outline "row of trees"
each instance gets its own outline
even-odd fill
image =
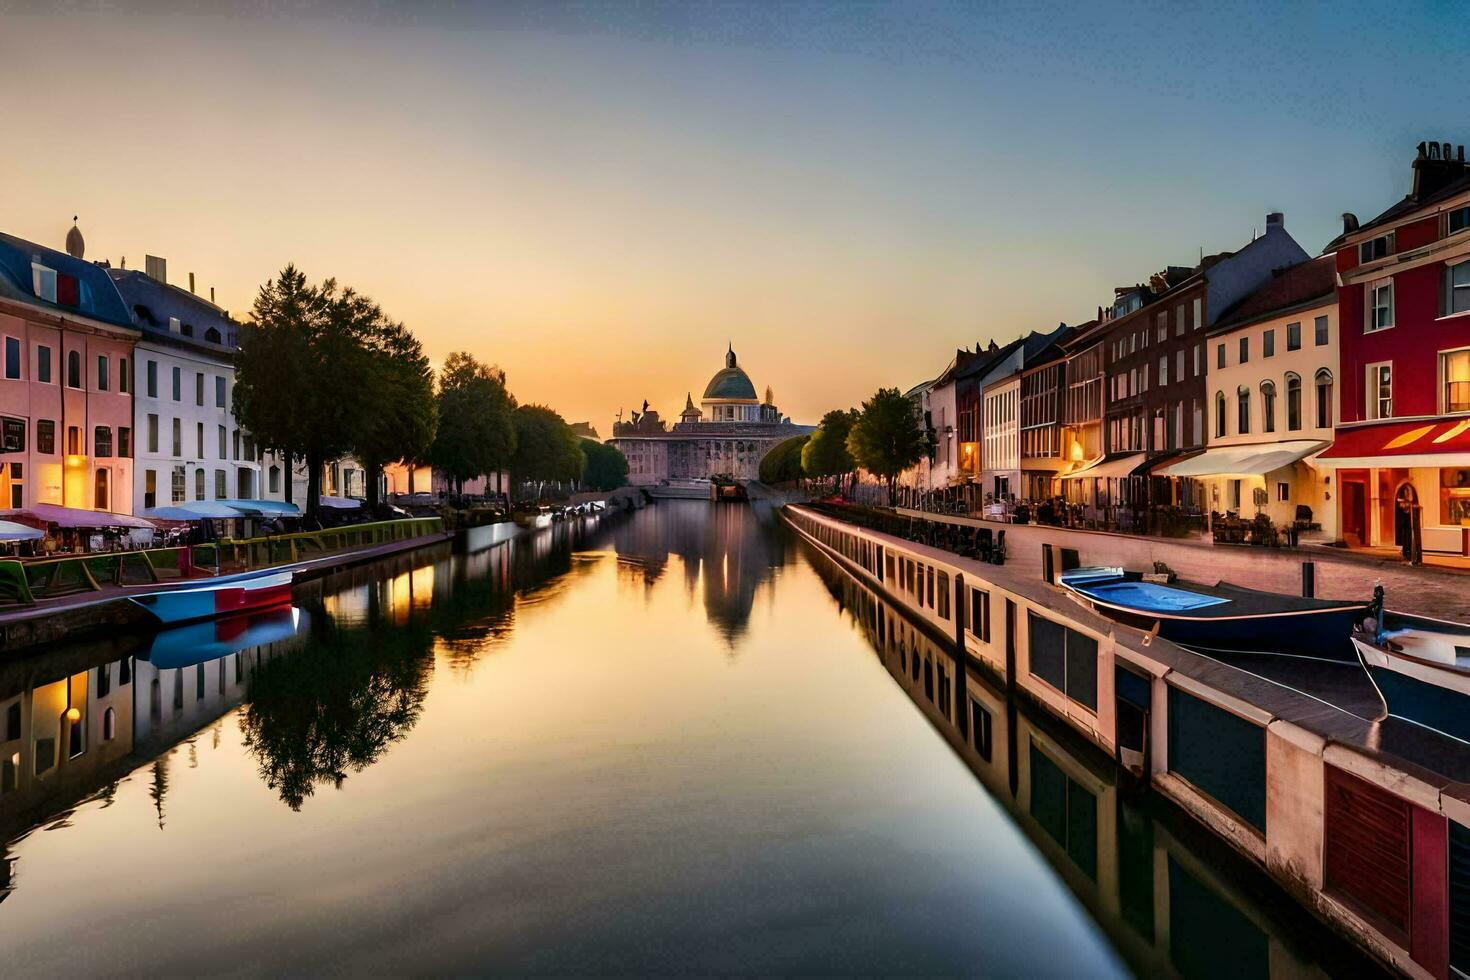
[[[457,488],[480,476],[509,470],[514,485],[575,481],[591,467],[598,487],[610,489],[626,481],[627,463],[616,449],[587,441],[598,449],[590,451],[555,410],[536,404],[519,405],[507,388],[505,372],[462,351],[449,355],[437,379],[417,338],[369,298],[330,279],[315,285],[290,264],[277,277],[261,286],[247,323],[241,329],[233,412],[263,450],[274,450],[288,460],[305,462],[308,475],[306,510],[311,517],[318,512],[323,466],[349,454],[364,465],[369,506],[376,508],[381,471],[388,463],[429,464],[447,474]]]
[[[800,478],[831,479],[837,484],[854,479],[859,468],[887,482],[891,494],[898,475],[931,453],[932,439],[908,399],[896,388],[881,388],[859,408],[826,412],[814,433],[784,441],[771,449],[761,462],[761,479],[769,483],[790,482]]]

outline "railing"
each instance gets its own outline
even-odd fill
[[[239,540],[230,539],[193,546],[91,554],[32,560],[0,560],[0,606],[31,605],[40,600],[99,591],[108,586],[139,585],[191,575],[249,570],[395,542],[443,531],[443,519],[432,517],[377,522],[330,529]]]

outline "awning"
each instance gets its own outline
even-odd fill
[[[44,532],[39,529],[10,521],[0,520],[0,541],[12,541],[35,540],[44,537]]]
[[[1169,465],[1157,473],[1162,476],[1185,477],[1201,477],[1226,475],[1243,476],[1260,476],[1289,465],[1324,448],[1328,443],[1311,440],[1295,440],[1283,442],[1210,448],[1200,454]]]
[[[301,513],[299,507],[294,504],[271,500],[227,498],[215,502],[232,508],[239,512],[239,516],[300,517]]]
[[[1144,453],[1134,453],[1113,457],[1103,457],[1082,469],[1063,475],[1061,479],[1104,478],[1121,478],[1129,476],[1135,467],[1144,461]]]
[[[85,529],[120,528],[154,529],[154,525],[147,520],[129,515],[65,507],[51,504],[37,504],[29,508],[0,510],[0,518],[18,518],[48,524],[55,524],[63,528],[81,528]]]
[[[145,509],[140,516],[154,520],[181,521],[196,521],[206,519],[236,519],[243,516],[240,511],[219,501],[194,501],[173,505],[168,505]]]
[[[1452,421],[1431,419],[1399,421],[1337,429],[1334,443],[1319,458],[1339,468],[1360,467],[1470,467],[1470,418],[1460,418]]]
[[[359,508],[363,502],[356,499],[337,496],[331,496],[323,495],[319,498],[321,507],[333,509],[352,509]]]

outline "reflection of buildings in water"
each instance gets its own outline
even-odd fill
[[[1187,819],[1161,806],[1131,783],[1119,787],[1119,770],[1093,747],[1044,715],[1027,711],[971,663],[959,669],[951,643],[943,642],[814,550],[811,563],[845,612],[857,623],[889,673],[1017,824],[1104,929],[1125,959],[1142,974],[1258,976],[1336,974],[1334,959],[1359,970],[1364,962],[1283,894],[1278,902],[1259,898],[1280,893],[1267,877]]]
[[[784,562],[785,542],[775,524],[763,523],[754,507],[692,500],[661,500],[607,531],[606,543],[618,556],[622,573],[650,586],[662,577],[671,555],[680,558],[686,594],[693,597],[698,589],[709,620],[731,644],[745,631],[758,590]]]

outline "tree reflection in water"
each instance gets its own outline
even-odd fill
[[[391,629],[342,629],[324,618],[313,621],[311,644],[259,665],[251,679],[241,722],[245,743],[257,759],[260,776],[292,810],[299,810],[320,783],[340,788],[348,776],[372,765],[390,745],[406,736],[420,718],[432,665],[433,632],[427,624],[415,619]]]

